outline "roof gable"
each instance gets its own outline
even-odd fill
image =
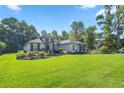
[[[31,40],[24,44],[25,45],[29,44],[30,43],[43,43],[40,39],[40,38],[36,39]]]

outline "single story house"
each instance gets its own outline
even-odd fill
[[[24,44],[24,45],[23,49],[27,51],[44,51],[45,49],[45,45],[46,41],[49,48],[50,51],[53,51],[59,49],[57,48],[62,48],[64,52],[74,52],[72,53],[76,52],[81,53],[83,52],[83,43],[81,42],[69,39],[65,40],[53,40],[49,37],[51,36],[46,36],[44,37],[32,40]]]

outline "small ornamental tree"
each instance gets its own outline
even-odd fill
[[[0,41],[0,54],[5,47],[6,46],[4,42]]]
[[[105,54],[110,53],[110,51],[108,47],[106,46],[101,46],[99,49],[100,52]]]

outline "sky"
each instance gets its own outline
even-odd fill
[[[78,6],[74,5],[24,5],[20,6],[16,5],[10,5],[6,6],[0,6],[0,20],[7,17],[14,17],[21,21],[21,20],[25,20],[27,23],[31,25],[32,23],[36,28],[38,32],[41,32],[43,30],[47,30],[45,31],[50,32],[54,30],[57,30],[59,34],[62,30],[66,30],[67,32],[71,31],[71,26],[70,26],[73,21],[82,21],[86,27],[90,25],[96,25],[98,29],[97,31],[99,32],[100,30],[96,22],[96,15],[105,13],[104,12],[104,10],[103,6],[89,5],[80,5],[82,6],[76,5]],[[115,7],[113,7],[111,12],[113,12],[115,11]]]

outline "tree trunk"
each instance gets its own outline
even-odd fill
[[[117,25],[116,30],[117,28],[116,32],[117,30],[117,38],[116,43],[117,49],[116,47],[116,52],[118,52],[120,47],[120,35],[119,31],[120,23],[120,18],[118,16],[117,21]],[[119,6],[116,6],[116,10],[120,9],[119,8]]]

